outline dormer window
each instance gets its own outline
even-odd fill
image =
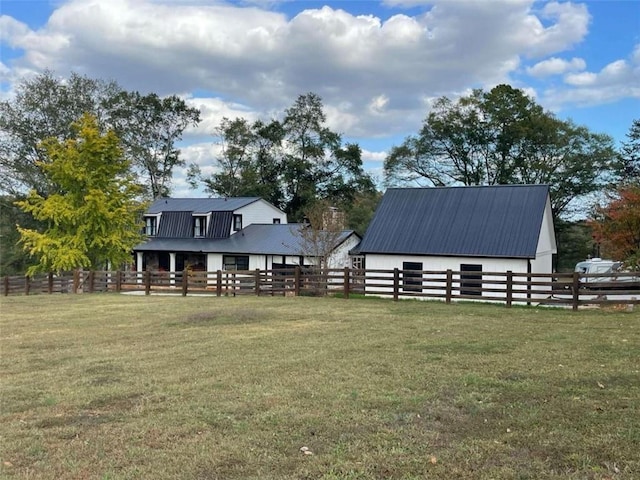
[[[155,216],[148,216],[144,218],[145,224],[143,232],[144,235],[149,236],[155,236],[157,232],[157,217]]]
[[[233,229],[234,231],[238,231],[242,230],[242,215],[240,214],[234,214],[233,217]]]
[[[206,234],[206,216],[195,216],[193,226],[193,235],[195,238],[204,237]]]

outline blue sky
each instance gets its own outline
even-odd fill
[[[557,115],[622,141],[634,118],[640,118],[640,1],[535,2],[530,0],[440,1],[401,0],[371,1],[285,1],[261,0],[230,2],[207,0],[0,0],[0,98],[9,98],[20,79],[50,69],[64,78],[74,71],[95,78],[114,79],[127,89],[164,94],[180,94],[202,111],[203,123],[186,134],[182,150],[187,163],[198,163],[205,172],[212,169],[217,147],[212,133],[222,117],[270,118],[290,106],[298,95],[312,91],[322,96],[330,127],[362,145],[366,168],[379,178],[386,151],[417,131],[433,100],[441,96],[455,98],[475,88],[489,89],[502,82],[521,88]],[[174,180],[174,196],[193,196],[180,171]]]

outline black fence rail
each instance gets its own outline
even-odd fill
[[[77,271],[60,274],[50,274],[31,276],[8,276],[3,278],[3,296],[66,293],[139,292],[144,294],[159,293],[184,295],[191,294],[226,296],[252,295],[315,296],[340,295],[347,299],[351,295],[361,295],[387,297],[397,300],[403,298],[438,299],[447,303],[464,300],[504,303],[508,307],[515,304],[556,305],[571,306],[574,310],[583,305],[618,304],[640,304],[640,272],[597,274],[562,273],[550,274],[507,272],[465,272],[450,270],[443,271],[334,269],[321,269],[314,267],[297,267],[288,269],[204,272],[187,270],[179,272],[149,271],[140,272],[120,271]]]

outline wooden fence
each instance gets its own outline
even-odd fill
[[[513,304],[570,306],[575,309],[582,305],[603,304],[640,304],[640,272],[622,273],[612,283],[610,274],[541,274],[506,272],[466,272],[454,271],[372,270],[340,269],[324,270],[296,267],[295,269],[199,272],[189,271],[178,272],[78,271],[58,275],[54,274],[32,276],[7,276],[3,278],[3,292],[4,296],[20,294],[26,295],[62,293],[129,292],[177,294],[181,295],[194,294],[223,296],[250,295],[318,296],[339,295],[347,299],[352,295],[380,296],[395,299],[408,298],[438,299],[448,303],[459,300],[500,302],[511,308]]]

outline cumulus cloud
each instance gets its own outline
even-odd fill
[[[553,57],[537,63],[531,67],[526,68],[527,73],[532,76],[541,78],[553,75],[561,75],[570,72],[574,72],[584,70],[586,67],[586,62],[581,58],[573,58],[570,60],[565,60],[557,57]]]
[[[586,39],[591,19],[587,4],[525,0],[493,0],[489,3],[469,0],[385,0],[380,15],[355,15],[337,7],[309,8],[289,17],[276,9],[288,0],[243,0],[232,3],[221,0],[61,0],[46,24],[36,29],[6,15],[0,17],[0,47],[10,52],[0,63],[0,99],[8,97],[19,79],[48,67],[64,77],[73,71],[92,77],[117,80],[126,89],[184,96],[189,105],[201,109],[201,124],[185,131],[182,155],[187,163],[195,163],[211,174],[216,153],[215,129],[223,117],[244,117],[250,120],[276,118],[302,94],[313,91],[322,97],[330,129],[372,148],[362,152],[368,171],[381,177],[385,151],[375,151],[380,138],[398,144],[405,135],[416,133],[435,99],[443,95],[453,98],[470,93],[470,88],[489,88],[501,82],[520,87],[546,107],[557,110],[574,105],[595,105],[625,98],[640,98],[640,44],[627,59],[610,59],[610,64],[599,70],[589,69],[584,59],[571,56],[571,50]],[[181,172],[176,172],[174,193],[193,196]]]
[[[497,0],[490,2],[436,0],[428,3],[411,0],[386,0],[389,6],[414,7],[421,4],[427,5],[418,15],[395,14],[384,20],[374,15],[357,15],[328,7],[304,10],[292,17],[264,8],[265,2],[250,6],[197,0],[69,0],[59,5],[43,28],[34,31],[12,18],[2,17],[0,28],[3,42],[25,51],[23,56],[12,62],[11,68],[53,69],[63,75],[73,70],[91,76],[118,80],[125,88],[166,93],[198,91],[189,103],[204,106],[203,122],[193,134],[209,132],[222,116],[254,115],[283,110],[299,95],[313,90],[323,98],[331,124],[352,136],[384,136],[415,129],[427,111],[423,98],[436,97],[473,86],[485,86],[507,81],[520,66],[523,55],[534,58],[564,51],[584,38],[590,18],[585,5],[549,2],[539,10],[532,0]]]
[[[622,98],[633,98],[640,99],[640,44],[637,44],[628,58],[614,61],[608,64],[598,72],[589,72],[569,73],[564,76],[565,87],[558,87],[545,91],[542,96],[543,101],[558,109],[570,104],[585,106],[614,102]]]

